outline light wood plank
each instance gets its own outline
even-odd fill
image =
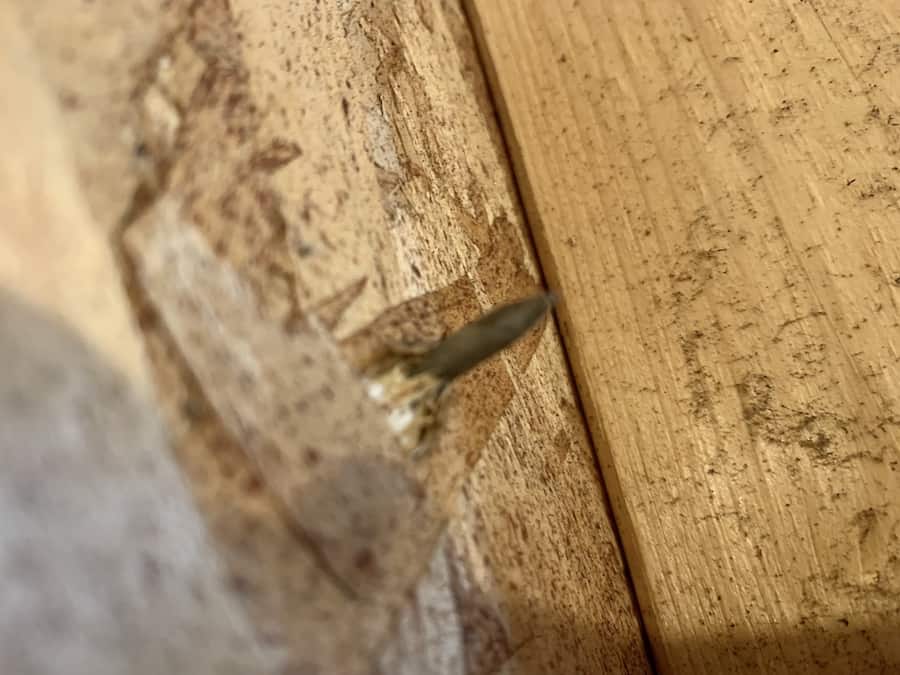
[[[620,527],[655,654],[664,672],[890,672],[900,664],[900,495],[898,439],[900,237],[897,193],[900,18],[893,3],[785,2],[499,2],[472,0],[467,4],[496,90],[542,260],[552,285],[561,293],[563,331]]]

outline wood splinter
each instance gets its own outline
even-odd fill
[[[522,338],[546,313],[555,303],[555,297],[550,293],[541,293],[528,298],[496,308],[448,336],[424,352],[395,356],[373,368],[366,383],[369,396],[390,409],[388,417],[390,426],[414,458],[421,457],[430,446],[430,431],[435,428],[441,397],[450,383]]]

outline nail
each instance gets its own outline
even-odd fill
[[[469,371],[480,363],[509,346],[527,333],[557,301],[552,293],[541,294],[495,309],[449,336],[422,357],[410,370],[411,376],[426,372],[446,382],[450,381]]]

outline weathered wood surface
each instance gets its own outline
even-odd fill
[[[897,197],[900,105],[900,16],[891,2],[522,2],[469,1],[468,6],[496,91],[545,270],[562,297],[561,324],[618,520],[655,656],[665,672],[865,673],[894,672],[900,663],[900,496],[898,434],[900,235]]]
[[[0,597],[0,672],[21,675],[112,675],[126,672],[144,675],[172,672],[235,674],[276,672],[280,654],[262,648],[243,608],[225,583],[224,570],[167,445],[152,390],[151,380],[111,250],[88,210],[55,100],[42,78],[36,54],[10,5],[0,4],[0,89],[5,93],[0,115],[0,339],[3,368],[0,383],[0,563],[5,590]]]
[[[311,416],[298,409],[270,409],[279,399],[299,403],[304,366],[312,381],[337,371],[351,396],[349,373],[389,343],[429,340],[478,316],[486,307],[531,293],[540,282],[467,24],[458,6],[434,1],[342,4],[203,0],[189,3],[116,3],[115,10],[70,3],[20,3],[73,138],[82,185],[101,230],[113,233],[134,309],[138,316],[177,457],[229,571],[230,587],[241,598],[263,644],[286,652],[290,672],[362,672],[376,653],[381,673],[445,673],[644,672],[648,668],[634,607],[554,325],[550,321],[503,356],[465,377],[453,393],[436,450],[412,469],[446,531],[440,541],[415,547],[406,566],[386,565],[388,588],[370,578],[378,552],[358,557],[322,537],[349,526],[338,503],[330,514],[303,492],[329,483],[310,483],[304,465],[312,457],[356,456],[352,438],[366,417],[347,419],[348,429],[328,448],[308,448],[301,443]],[[425,574],[396,618],[391,611],[400,588],[421,573]],[[337,401],[329,425],[352,411]],[[68,12],[79,17],[64,31],[57,20]],[[312,344],[324,361],[303,364]],[[355,596],[366,589],[378,591],[368,605]],[[365,441],[377,447],[384,441],[376,429]],[[324,410],[328,400],[316,399],[311,409]],[[97,78],[97,63],[112,62]],[[366,494],[347,496],[364,504]]]

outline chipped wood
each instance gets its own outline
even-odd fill
[[[534,293],[541,285],[469,29],[457,4],[428,0],[381,3],[258,3],[241,0],[167,3],[164,16],[136,0],[117,4],[120,19],[144,12],[152,42],[130,53],[127,70],[82,79],[57,50],[41,50],[42,64],[65,100],[73,100],[65,86],[84,80],[83,105],[70,113],[71,133],[82,135],[88,123],[95,142],[79,143],[78,158],[101,227],[113,232],[179,462],[229,571],[229,591],[240,597],[263,645],[285,651],[289,671],[365,672],[375,664],[424,664],[421,673],[449,673],[459,663],[473,672],[646,672],[648,665],[622,564],[554,325],[549,321],[503,354],[462,377],[448,399],[435,447],[413,467],[413,477],[448,526],[434,551],[411,550],[409,565],[388,568],[427,571],[393,621],[386,602],[358,603],[322,571],[322,559],[333,560],[355,592],[392,595],[404,575],[381,586],[350,568],[354,550],[341,540],[314,552],[307,531],[343,531],[339,519],[353,513],[325,503],[315,480],[306,480],[303,495],[290,495],[290,482],[303,474],[277,470],[304,446],[289,433],[305,416],[277,414],[278,399],[297,401],[305,386],[333,371],[350,392],[357,365],[397,342],[427,343],[475,319],[491,307]],[[445,637],[439,619],[418,610],[442,594],[441,561],[452,555],[453,595],[464,640]],[[109,20],[109,44],[78,37],[87,64],[103,59],[110,44],[129,44],[130,20]],[[212,345],[243,363],[264,364],[266,375],[243,391],[238,368],[217,368]],[[154,255],[187,250],[203,241],[185,258],[199,265],[172,279]],[[318,374],[283,367],[311,341],[322,348]],[[73,39],[38,11],[34,31],[65,46]],[[225,340],[205,328],[228,325],[242,338]],[[175,232],[153,239],[161,218],[176,223]],[[200,313],[176,305],[184,297],[196,300]],[[240,341],[253,345],[247,358],[234,351]],[[391,542],[395,552],[423,539]],[[318,400],[324,421],[336,412]],[[259,443],[259,434],[277,436],[277,444]],[[373,495],[345,494],[351,505]],[[170,204],[179,204],[177,219],[165,215]],[[352,430],[331,428],[347,442]],[[275,444],[275,461],[260,456]],[[104,22],[101,7],[88,18]]]

